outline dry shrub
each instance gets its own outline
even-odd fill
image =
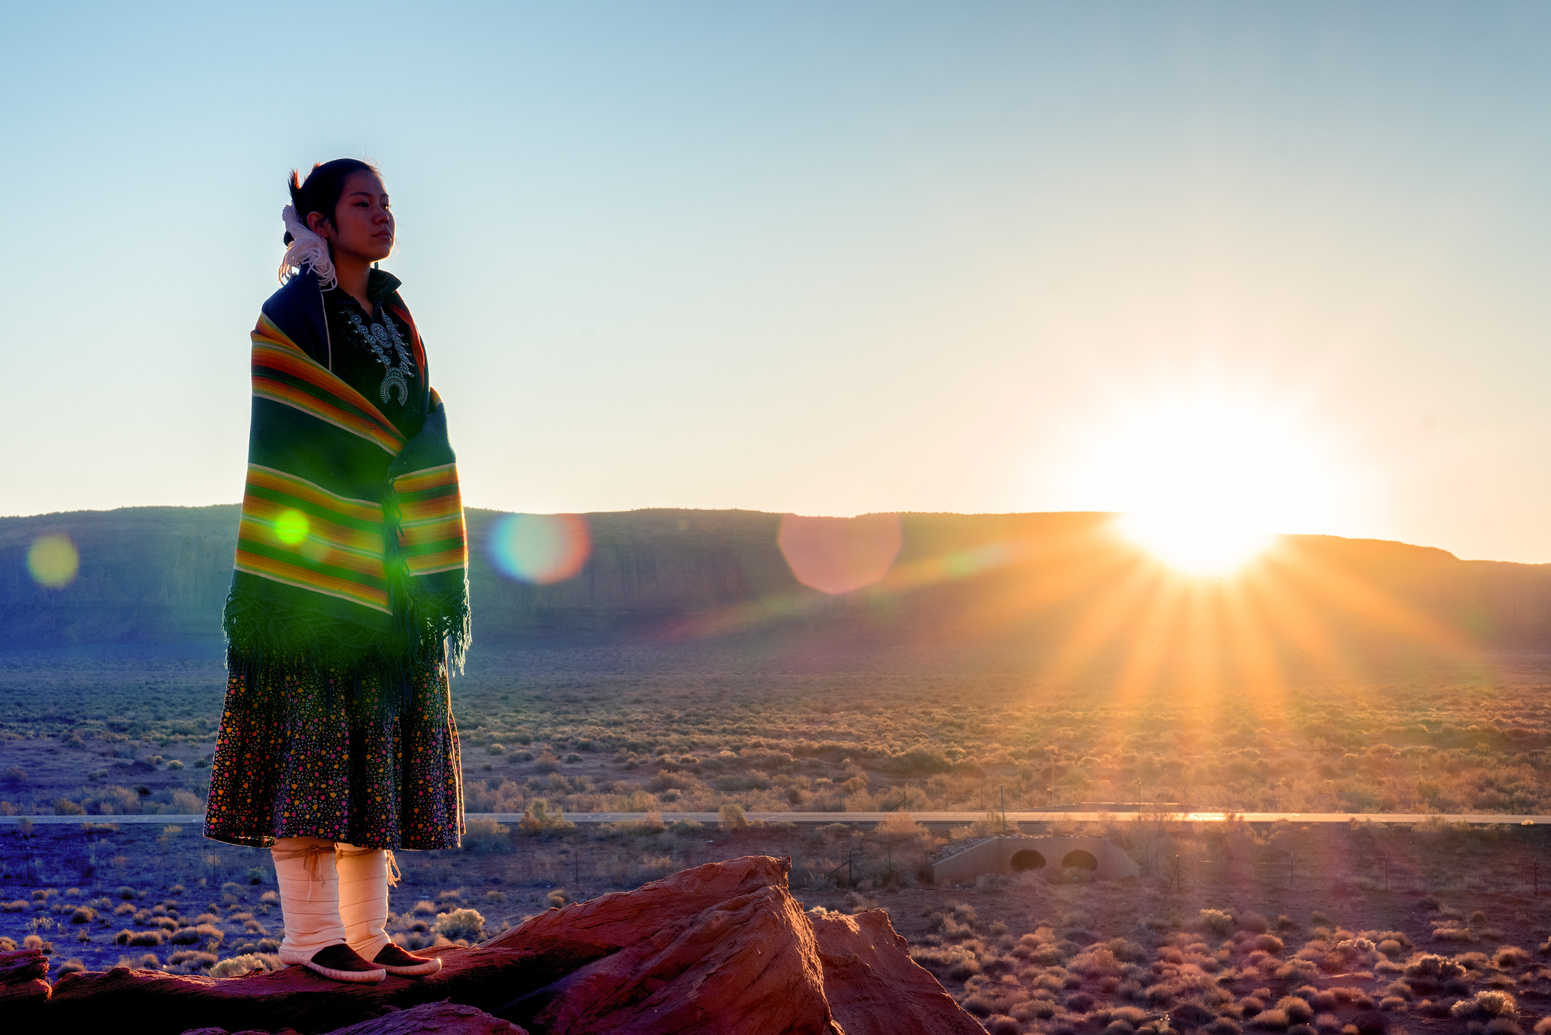
[[[1060,1008],[1053,1001],[1046,999],[1032,999],[1015,1006],[1011,1012],[1012,1017],[1022,1021],[1043,1020],[1049,1019],[1057,1014]]]
[[[1230,913],[1216,909],[1204,908],[1199,911],[1200,923],[1202,928],[1224,938],[1232,932],[1234,925],[1234,919]]]
[[[210,975],[215,978],[232,978],[241,977],[251,973],[260,973],[281,970],[284,966],[277,955],[271,954],[249,953],[219,961],[210,968]]]
[[[178,968],[186,973],[210,968],[218,962],[217,957],[213,953],[198,951],[179,951],[171,954],[168,960],[169,967]]]
[[[1187,1029],[1198,1028],[1211,1022],[1215,1015],[1205,1007],[1197,1003],[1191,1002],[1186,1002],[1170,1011],[1169,1016],[1176,1024]]]
[[[1261,934],[1266,933],[1269,929],[1269,922],[1263,915],[1252,911],[1240,918],[1239,925],[1241,929],[1252,933]]]
[[[1496,966],[1502,969],[1506,969],[1527,963],[1531,957],[1529,951],[1517,946],[1502,946],[1496,954],[1494,961]]]
[[[519,829],[528,834],[544,835],[558,831],[573,829],[574,825],[560,813],[551,814],[548,810],[548,803],[543,799],[536,799],[525,806],[522,818],[519,822]]]
[[[1096,1001],[1094,997],[1089,993],[1078,991],[1068,996],[1065,1003],[1067,1009],[1075,1013],[1086,1013],[1092,1009]]]
[[[1517,1012],[1517,1003],[1512,995],[1503,990],[1484,990],[1467,999],[1461,999],[1450,1008],[1450,1015],[1456,1017],[1476,1017],[1481,1018],[1511,1015]]]
[[[1340,969],[1339,957],[1321,955],[1317,961],[1301,956],[1291,960],[1277,968],[1276,973],[1278,980],[1288,981],[1301,979],[1306,980],[1317,977],[1322,969],[1334,972]]]
[[[1282,939],[1267,933],[1260,933],[1253,940],[1253,944],[1256,950],[1273,954],[1280,953],[1284,947]]]
[[[875,833],[900,840],[923,839],[929,837],[929,831],[923,826],[915,821],[909,812],[890,812],[874,828]]]
[[[462,843],[463,850],[478,855],[490,855],[503,853],[511,850],[510,828],[491,819],[467,819]]]
[[[1116,959],[1126,963],[1146,963],[1149,956],[1147,949],[1139,943],[1117,937],[1103,943],[1104,947],[1110,951]]]
[[[1285,1031],[1291,1022],[1287,1012],[1279,1008],[1274,1008],[1256,1013],[1249,1022],[1251,1026],[1267,1030]]]
[[[1381,1011],[1392,1012],[1404,1009],[1406,1002],[1404,998],[1397,996],[1386,996],[1380,1000],[1378,1007]]]
[[[1435,954],[1422,954],[1412,959],[1405,967],[1404,974],[1409,984],[1415,989],[1424,991],[1433,989],[1450,980],[1461,978],[1465,973],[1465,968],[1451,958]]]
[[[1450,923],[1433,927],[1431,934],[1432,938],[1437,941],[1472,942],[1476,940],[1476,935],[1469,927]]]
[[[1069,969],[1079,973],[1091,980],[1120,974],[1123,968],[1123,964],[1110,949],[1103,947],[1095,947],[1072,958],[1068,965]]]
[[[1144,1010],[1131,1006],[1120,1006],[1110,1011],[1111,1020],[1118,1020],[1124,1022],[1133,1028],[1139,1027],[1146,1022],[1148,1015]]]
[[[968,996],[960,1005],[967,1011],[983,1019],[995,1011],[995,1004],[992,999],[979,993]]]
[[[1536,1022],[1533,1029],[1534,1035],[1551,1035],[1551,1017],[1545,1017]]]
[[[971,950],[962,945],[950,945],[936,946],[912,946],[909,950],[911,958],[926,969],[947,974],[950,978],[961,981],[980,972],[979,961]]]
[[[1310,1004],[1304,999],[1297,996],[1288,996],[1281,999],[1278,1003],[1276,1009],[1284,1012],[1291,1023],[1304,1023],[1312,1019],[1314,1011]]]
[[[433,928],[436,933],[454,941],[462,939],[472,944],[480,939],[485,921],[483,916],[475,910],[465,908],[438,915]]]
[[[1020,1028],[1019,1024],[1013,1017],[1004,1015],[994,1015],[985,1019],[984,1026],[991,1035],[1018,1035]]]

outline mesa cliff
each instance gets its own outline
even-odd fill
[[[699,866],[632,890],[548,911],[480,945],[429,950],[443,958],[443,971],[425,979],[391,978],[377,986],[340,985],[298,968],[237,978],[182,976],[117,967],[108,971],[64,974],[51,988],[44,979],[48,962],[41,954],[24,951],[0,955],[0,1011],[13,1023],[60,1031],[109,1030],[133,1016],[135,1030],[153,1035],[283,1032],[398,1035],[435,1031],[446,1033],[715,1033],[853,1035],[972,1035],[984,1030],[913,960],[881,909],[854,915],[802,910],[787,888],[788,860],[754,856]]]
[[[503,514],[478,509],[468,511],[476,639],[481,642],[560,636],[656,635],[701,637],[816,629],[898,640],[1058,642],[1085,613],[1140,583],[1165,578],[1158,563],[1114,534],[1107,514],[898,515],[900,546],[885,578],[851,592],[831,595],[799,582],[778,544],[782,515],[745,511],[648,510],[584,515],[591,548],[576,574],[544,585],[507,577],[493,563],[492,537]],[[238,510],[235,505],[198,508],[152,507],[0,519],[0,648],[216,641],[235,543]],[[1272,608],[1289,599],[1312,621],[1358,643],[1383,646],[1407,640],[1491,648],[1539,647],[1551,642],[1551,566],[1461,560],[1444,551],[1392,542],[1284,535],[1255,567],[1254,579]],[[62,589],[38,585],[28,573],[28,546],[49,532],[68,535],[80,551],[79,575]]]

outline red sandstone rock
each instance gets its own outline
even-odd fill
[[[304,1035],[345,1030],[338,1035],[409,1035],[439,1023],[442,1032],[519,1033],[523,1026],[536,1035],[584,1035],[589,1032],[650,1033],[803,1033],[849,1035],[979,1032],[980,1028],[909,955],[881,911],[855,917],[802,911],[787,889],[788,860],[749,857],[694,868],[638,889],[547,912],[479,947],[433,950],[445,963],[440,973],[425,979],[390,978],[378,986],[337,984],[295,966],[279,973],[220,979],[124,969],[64,975],[46,997],[35,997],[27,1019],[61,1031],[117,1029],[128,1016],[145,1035],[293,1030]],[[37,964],[17,962],[18,976]]]
[[[767,887],[681,915],[656,930],[643,926],[637,938],[610,955],[576,971],[540,994],[553,996],[531,1020],[534,1029],[577,1035],[625,1031],[650,1035],[695,1031],[740,1032],[749,1035],[828,1035],[833,1031],[816,944],[800,907],[782,887]]]
[[[50,963],[41,950],[25,949],[0,954],[0,1016],[14,1019],[18,1022],[30,1021],[50,996],[50,987],[45,979]]]
[[[816,909],[807,914],[818,944],[823,971],[825,997],[836,1020],[848,1035],[983,1035],[985,1029],[961,1008],[932,975],[909,958],[906,940],[895,932],[884,910],[872,910],[853,916]]]
[[[523,1029],[470,1006],[443,1002],[418,1005],[407,1010],[393,1010],[383,1015],[333,1032],[328,1035],[478,1035],[528,1035]],[[188,1031],[181,1035],[270,1035],[254,1030],[231,1033],[222,1028],[205,1027]]]
[[[62,1031],[106,1030],[127,1013],[138,1017],[137,1031],[149,1035],[171,1035],[202,1027],[273,1032],[288,1027],[307,1035],[330,1031],[376,1016],[391,1006],[401,1008],[448,999],[492,1012],[513,997],[514,989],[540,988],[585,962],[555,954],[545,958],[519,950],[478,947],[431,950],[444,959],[443,971],[427,979],[391,978],[379,985],[340,985],[296,966],[278,972],[226,979],[176,975],[118,967],[108,971],[67,974],[58,980],[41,1016]]]

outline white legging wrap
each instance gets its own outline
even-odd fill
[[[391,854],[381,849],[367,849],[317,838],[278,838],[272,849],[283,914],[285,934],[279,952],[285,962],[304,962],[326,946],[345,943],[369,961],[390,941],[384,930],[388,913]]]
[[[384,931],[388,915],[388,888],[390,881],[390,854],[383,849],[367,849],[341,843],[336,846],[336,865],[338,881],[339,911],[347,944],[365,959],[372,960],[390,940]]]

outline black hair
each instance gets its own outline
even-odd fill
[[[342,158],[315,165],[303,183],[298,170],[293,170],[289,180],[289,189],[292,201],[300,220],[305,224],[309,213],[318,211],[333,224],[336,207],[341,197],[345,179],[355,172],[365,171],[380,176],[380,171],[372,163],[352,158]],[[289,245],[294,237],[287,231],[282,242]]]

